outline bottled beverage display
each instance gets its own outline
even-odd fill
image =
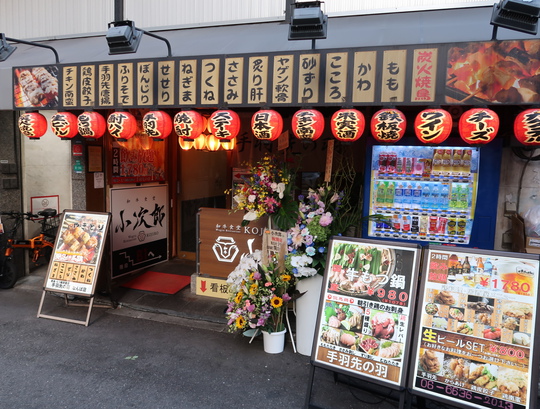
[[[384,216],[387,221],[369,223],[369,236],[377,236],[401,238],[412,240],[423,240],[431,242],[468,243],[472,230],[476,200],[477,173],[479,156],[479,148],[442,147],[420,146],[374,146],[373,151],[370,199],[371,206],[370,213]]]

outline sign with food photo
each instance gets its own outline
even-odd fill
[[[413,392],[441,401],[459,402],[467,407],[524,409],[536,407],[538,355],[534,350],[534,342],[537,331],[537,311],[539,256],[530,254],[516,254],[474,249],[450,249],[440,246],[431,246],[425,251],[418,305],[418,318],[412,355],[410,380]]]
[[[38,67],[31,67],[17,68],[13,70],[14,82],[14,108],[54,108],[59,106],[58,97],[59,91],[58,68],[55,66],[40,66]]]
[[[107,237],[110,215],[105,213],[65,211],[59,229],[45,282],[45,290],[84,295],[88,296],[93,295],[103,251],[104,244]]]
[[[522,40],[463,43],[452,47],[448,49],[446,88],[446,103],[499,103],[508,104],[537,103],[539,99],[538,86],[538,70],[540,66],[540,43],[534,38],[533,40]]]
[[[333,238],[330,245],[323,286],[324,294],[320,304],[313,355],[314,364],[352,376],[363,377],[375,383],[382,383],[395,389],[399,389],[405,387],[405,377],[409,347],[408,340],[412,331],[411,318],[414,308],[415,292],[420,253],[419,247],[413,244],[395,245],[391,243],[371,240],[350,239],[344,240]]]

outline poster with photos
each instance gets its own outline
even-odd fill
[[[430,246],[424,253],[423,268],[410,376],[411,392],[462,407],[524,409],[535,408],[537,400],[538,355],[535,351],[535,339],[538,332],[538,315],[537,311],[539,255],[499,252],[484,250]]]
[[[106,213],[82,212],[66,210],[63,215],[45,281],[44,290],[89,296],[93,295],[109,227],[110,215]]]
[[[417,272],[419,268],[420,247],[413,244],[404,244],[362,239],[333,237],[330,244],[317,320],[312,357],[313,364],[334,371],[361,378],[396,389],[404,389],[409,355],[409,342],[412,326],[416,294]]]

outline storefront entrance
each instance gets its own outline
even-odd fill
[[[176,188],[178,212],[177,225],[178,238],[177,243],[177,254],[179,259],[195,260],[197,246],[196,215],[200,207],[221,208],[226,208],[226,196],[223,192],[229,187],[228,182],[230,178],[228,169],[227,152],[223,151],[209,152],[191,149],[186,151],[179,149],[178,162],[177,189]]]

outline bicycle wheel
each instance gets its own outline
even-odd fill
[[[8,289],[13,287],[16,282],[18,278],[17,272],[15,267],[11,260],[5,258],[0,265],[0,289]]]

